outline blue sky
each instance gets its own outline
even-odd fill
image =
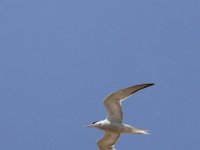
[[[135,126],[149,129],[152,135],[122,135],[115,147],[120,150],[148,150],[199,149],[200,123],[199,115],[200,111],[199,81],[200,73],[200,2],[196,0],[122,0],[33,0],[0,0],[0,7],[0,123],[0,149],[5,150],[91,150],[97,149],[96,142],[104,133],[95,129],[83,128],[83,126],[93,121],[104,119],[106,113],[102,101],[105,95],[115,90],[138,83],[154,82],[156,85],[139,92],[128,99],[123,105],[125,115],[124,122]]]

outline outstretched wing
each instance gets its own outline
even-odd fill
[[[119,137],[120,135],[119,133],[107,132],[106,131],[104,135],[99,141],[98,139],[97,144],[99,148],[99,150],[115,150],[114,145]]]
[[[152,83],[146,83],[148,84],[143,84],[131,86],[117,91],[112,93],[105,98],[104,103],[105,106],[107,111],[107,118],[109,121],[122,122],[123,116],[123,114],[121,106],[121,101],[125,99],[130,95],[140,90],[150,86],[155,85]]]

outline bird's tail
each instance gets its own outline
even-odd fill
[[[134,128],[133,126],[132,131],[132,133],[141,134],[149,134],[149,131],[145,129]]]

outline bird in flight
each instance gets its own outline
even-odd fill
[[[99,148],[99,150],[115,150],[114,145],[120,136],[121,133],[127,133],[144,134],[148,134],[148,130],[143,129],[134,127],[130,125],[125,124],[122,122],[123,118],[122,106],[121,102],[127,98],[127,97],[136,92],[147,87],[154,85],[153,83],[145,83],[147,84],[143,84],[131,86],[114,92],[105,97],[104,102],[107,112],[107,116],[105,120],[100,121],[96,121],[91,124],[86,126],[87,127],[91,127],[100,129],[104,131],[105,132],[103,137],[97,141],[97,144]]]

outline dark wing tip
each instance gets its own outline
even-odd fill
[[[138,91],[151,86],[155,84],[153,83],[146,83],[142,84],[139,84],[132,87],[135,87],[139,86],[139,88],[131,93],[132,94]]]
[[[147,83],[143,84],[144,86],[144,88],[149,87],[155,85],[155,83]]]
[[[148,87],[149,86],[155,85],[155,83],[147,83]]]
[[[143,88],[148,87],[156,84],[154,83],[145,83],[141,84],[134,85],[136,86],[143,86],[145,87]]]

